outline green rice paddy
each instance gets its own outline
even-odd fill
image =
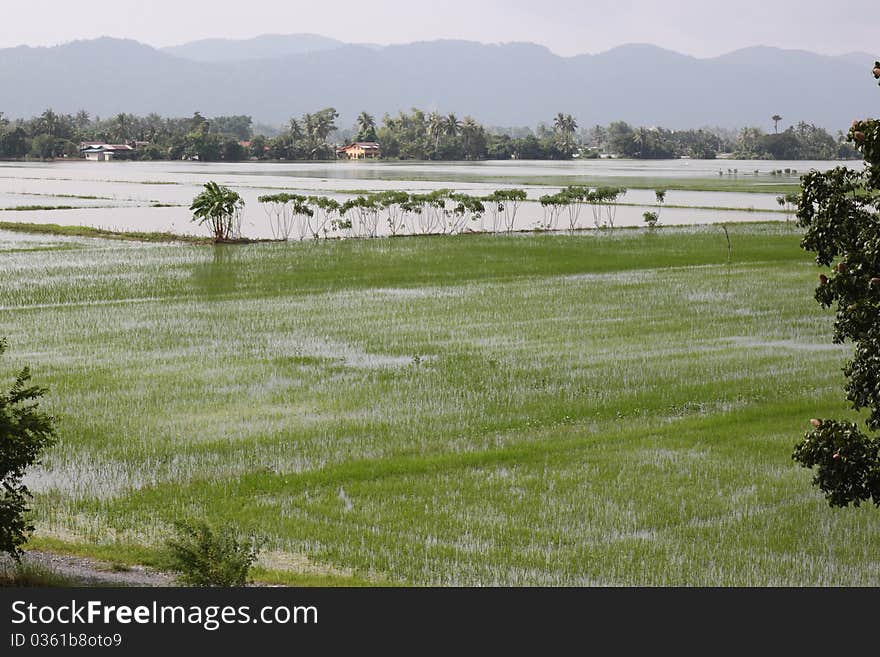
[[[58,420],[60,442],[31,475],[37,531],[34,545],[150,563],[177,517],[198,517],[265,535],[269,542],[258,575],[266,581],[318,584],[495,585],[779,585],[880,585],[880,516],[874,508],[831,510],[790,455],[812,417],[847,416],[841,369],[851,349],[830,344],[832,316],[812,299],[818,268],[798,246],[798,229],[781,223],[730,225],[732,259],[720,226],[575,234],[477,235],[217,246],[136,243],[89,238],[0,232],[0,334],[9,337],[9,352],[0,364],[0,381],[28,364],[36,381],[50,388],[44,405]]]

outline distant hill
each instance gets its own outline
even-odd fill
[[[340,126],[351,126],[360,110],[381,115],[415,107],[473,116],[486,125],[521,126],[551,121],[557,112],[572,113],[582,127],[621,119],[637,125],[660,125],[675,129],[713,125],[728,127],[756,125],[771,129],[770,115],[782,114],[781,128],[803,119],[832,130],[846,129],[854,118],[875,114],[880,106],[870,73],[871,55],[828,56],[766,47],[747,48],[715,58],[699,59],[649,45],[631,44],[595,55],[561,58],[542,46],[524,43],[496,45],[446,40],[380,47],[349,45],[310,35],[262,37],[244,42],[210,41],[181,46],[190,54],[182,58],[180,49],[160,50],[132,41],[104,38],[52,47],[0,49],[0,110],[11,116],[34,116],[48,107],[68,113],[83,109],[102,116],[124,112],[185,116],[197,110],[206,115],[249,114],[257,121],[278,124],[304,112],[334,105],[341,113]],[[305,52],[278,55],[282,47],[312,48]]]
[[[341,41],[313,34],[293,34],[289,35],[263,35],[244,40],[218,39],[208,39],[196,41],[181,45],[160,49],[166,54],[201,62],[226,62],[265,59],[329,50],[346,45]]]

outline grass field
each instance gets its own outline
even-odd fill
[[[9,337],[9,353],[0,364],[3,381],[26,363],[50,392],[45,405],[58,417],[61,441],[33,476],[38,546],[149,563],[175,517],[196,516],[262,533],[270,540],[259,575],[267,581],[316,584],[526,585],[880,585],[880,516],[874,508],[831,510],[789,456],[811,417],[846,416],[840,369],[850,350],[829,344],[832,317],[812,300],[817,271],[793,227],[781,224],[731,226],[732,260],[721,227],[565,235],[471,236],[208,247],[0,233],[0,334]]]

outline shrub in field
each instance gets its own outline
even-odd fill
[[[262,204],[269,220],[273,238],[277,240],[287,240],[296,227],[299,239],[303,240],[311,231],[311,220],[315,213],[309,206],[306,197],[294,194],[281,193],[272,195],[266,195],[258,197],[258,202]]]
[[[493,217],[494,232],[500,232],[501,225],[508,233],[513,231],[515,226],[517,212],[520,204],[527,200],[528,196],[526,191],[521,189],[503,189],[496,191],[482,199],[489,207],[492,213]]]
[[[310,218],[309,224],[312,235],[316,240],[322,235],[326,236],[329,230],[337,230],[339,227],[339,213],[342,205],[337,201],[328,197],[309,196],[307,202],[311,206],[312,214]]]
[[[589,188],[585,186],[574,185],[564,188],[561,193],[562,196],[565,201],[569,220],[569,229],[573,231],[578,227],[579,218],[584,205],[589,202],[591,192]]]
[[[803,248],[815,253],[818,265],[831,268],[829,275],[822,274],[815,297],[823,307],[837,306],[833,338],[835,343],[853,342],[856,346],[855,357],[844,368],[847,398],[855,411],[868,409],[867,428],[873,432],[880,430],[880,120],[862,120],[853,122],[848,137],[866,160],[863,172],[839,167],[824,173],[814,171],[803,176],[797,215],[798,225],[806,229],[802,244]],[[813,419],[813,428],[796,447],[792,458],[806,468],[815,468],[814,482],[825,494],[831,506],[857,505],[870,500],[880,507],[880,438],[862,433],[855,423]],[[873,69],[874,77],[880,79],[879,63]]]
[[[213,181],[204,184],[204,190],[194,198],[190,209],[193,213],[193,220],[201,225],[208,223],[212,230],[214,241],[221,242],[240,237],[240,217],[244,204],[239,194],[224,186],[219,185]]]
[[[37,463],[43,450],[52,445],[56,441],[53,419],[39,410],[38,401],[46,392],[44,388],[29,385],[30,377],[29,369],[25,368],[16,378],[9,392],[0,394],[0,552],[8,553],[17,559],[21,554],[21,547],[33,529],[25,517],[28,511],[27,502],[30,494],[22,479],[27,468]],[[0,357],[5,352],[6,342],[0,339]]]
[[[539,201],[545,213],[544,227],[549,230],[555,230],[558,225],[559,216],[567,206],[567,200],[564,194],[561,192],[553,195],[545,195],[540,197]]]
[[[665,203],[667,191],[665,190],[655,190],[655,195],[657,207],[656,211],[651,211],[643,213],[643,218],[648,227],[652,229],[656,227],[659,223],[660,216],[664,203]]]
[[[476,197],[465,194],[451,194],[449,200],[454,204],[450,213],[450,232],[457,233],[463,232],[471,222],[479,221],[485,211],[485,207],[481,199]]]
[[[410,205],[410,196],[407,192],[390,190],[374,194],[379,205],[386,213],[386,222],[390,230],[391,235],[395,236],[405,228],[406,224],[406,219]]]
[[[355,235],[361,237],[369,237],[373,238],[378,236],[379,215],[383,208],[376,195],[360,196],[347,201],[340,206],[340,215],[347,215],[351,213],[355,216],[356,220],[354,224]]]
[[[777,204],[786,212],[786,221],[790,220],[790,215],[794,212],[797,207],[799,199],[799,194],[786,194],[781,196],[777,197]]]
[[[248,581],[249,570],[257,558],[260,548],[255,538],[247,539],[242,538],[229,528],[214,529],[204,521],[182,521],[175,524],[176,534],[166,542],[168,554],[169,567],[180,574],[179,579],[183,584],[195,586],[212,586],[229,587],[244,586]]]
[[[613,231],[617,208],[617,203],[620,198],[626,194],[627,190],[623,188],[611,187],[599,187],[589,193],[586,198],[586,202],[590,205],[593,213],[595,228],[609,228]]]

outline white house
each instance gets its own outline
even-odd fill
[[[94,161],[111,161],[134,151],[133,147],[126,144],[108,144],[101,142],[82,142],[80,145],[80,154],[82,158]]]

